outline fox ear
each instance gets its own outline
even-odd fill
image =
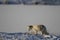
[[[34,26],[30,25],[29,28],[32,29],[33,27]]]
[[[28,31],[30,31],[33,27],[34,26],[30,25],[27,27]]]
[[[43,25],[38,25],[38,26],[42,32],[42,30],[46,30],[46,27]]]
[[[46,26],[44,25],[40,25],[42,29],[45,29],[46,31]]]

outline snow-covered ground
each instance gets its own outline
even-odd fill
[[[46,38],[41,35],[37,35],[39,34],[35,35],[23,33],[19,32],[21,33],[12,33],[0,32],[0,40],[60,40],[60,36],[53,35],[49,35],[52,37],[46,37]]]
[[[39,4],[50,5],[60,5],[60,0],[0,0],[0,4]]]

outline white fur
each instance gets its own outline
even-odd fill
[[[42,35],[45,37],[52,37],[49,35]]]

